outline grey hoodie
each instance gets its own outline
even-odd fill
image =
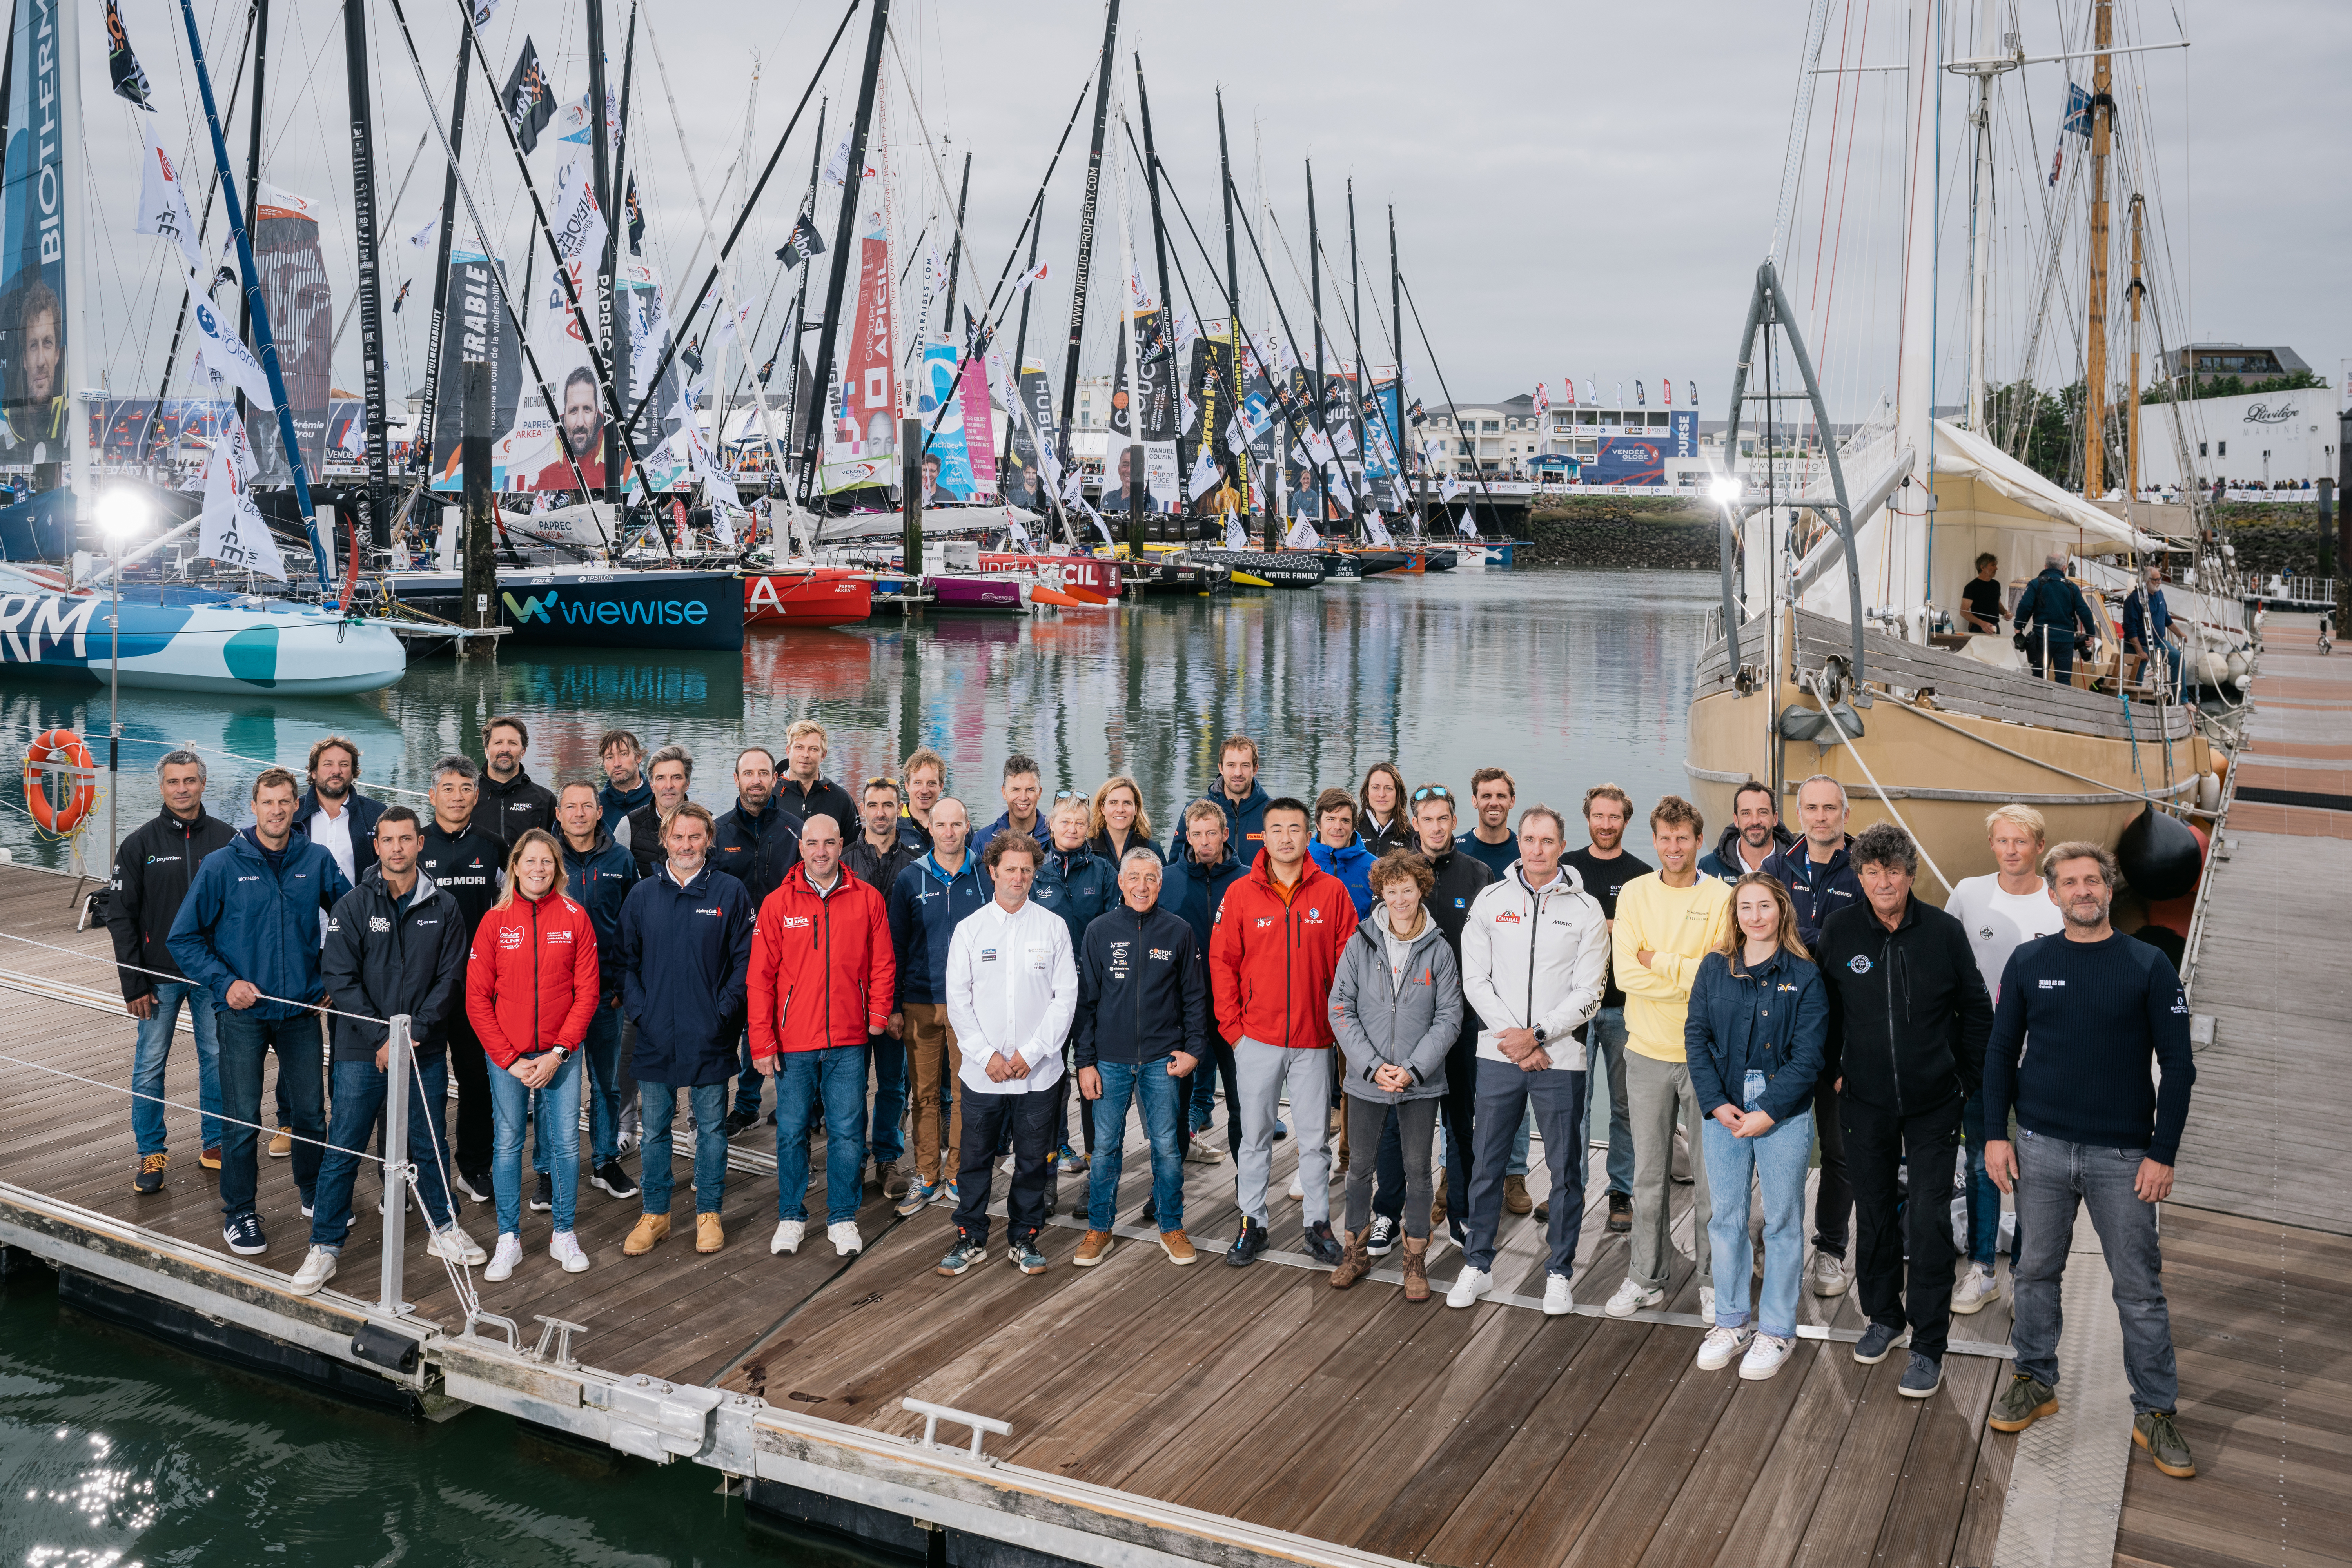
[[[1413,941],[1401,984],[1391,972],[1386,942],[1386,910],[1375,908],[1344,948],[1329,990],[1329,1018],[1346,1065],[1342,1086],[1348,1095],[1381,1104],[1433,1098],[1444,1092],[1446,1055],[1459,1034],[1464,1005],[1458,967],[1436,921],[1424,914],[1422,931]],[[1406,1067],[1415,1077],[1411,1088],[1387,1090],[1373,1083],[1371,1073],[1383,1064]]]

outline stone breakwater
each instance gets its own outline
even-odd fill
[[[1705,505],[1679,498],[1642,498],[1609,496],[1573,499],[1540,504],[1528,516],[1515,558],[1518,566],[1556,566],[1599,570],[1711,570],[1720,563],[1716,514]]]

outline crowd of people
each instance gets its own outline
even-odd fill
[[[275,767],[256,778],[243,829],[206,811],[202,759],[174,751],[157,765],[163,810],[123,842],[108,913],[138,1041],[133,1088],[159,1096],[177,1014],[188,1011],[199,1058],[205,1166],[217,1169],[226,1245],[246,1257],[268,1249],[257,1201],[265,1056],[277,1052],[275,1127],[311,1231],[293,1289],[323,1289],[351,1229],[355,1175],[385,1104],[393,1017],[409,1018],[417,1088],[407,1134],[434,1254],[501,1281],[525,1267],[526,1212],[547,1214],[549,1262],[572,1273],[593,1266],[574,1225],[581,1181],[638,1211],[620,1251],[642,1258],[669,1237],[679,1094],[687,1097],[696,1250],[722,1250],[729,1141],[773,1127],[776,1254],[809,1246],[810,1162],[822,1135],[825,1242],[854,1257],[869,1180],[902,1218],[938,1205],[952,1216],[938,1273],[961,1276],[991,1257],[996,1180],[1007,1175],[1002,1241],[1021,1273],[1048,1269],[1040,1237],[1065,1184],[1085,1176],[1075,1267],[1097,1266],[1116,1247],[1128,1117],[1140,1118],[1151,1179],[1139,1222],[1171,1264],[1192,1265],[1183,1167],[1232,1162],[1239,1226],[1223,1260],[1248,1267],[1269,1251],[1275,1143],[1293,1144],[1300,1252],[1347,1289],[1394,1252],[1406,1300],[1424,1302],[1438,1226],[1462,1252],[1444,1301],[1465,1309],[1492,1294],[1505,1217],[1532,1213],[1544,1232],[1543,1312],[1576,1310],[1590,1149],[1605,1144],[1606,1228],[1628,1237],[1628,1265],[1600,1309],[1616,1319],[1664,1307],[1674,1278],[1673,1186],[1690,1184],[1705,1370],[1769,1379],[1795,1350],[1801,1295],[1859,1295],[1863,1363],[1907,1349],[1899,1392],[1923,1399],[1940,1388],[1950,1321],[1996,1300],[2001,1193],[2014,1194],[2015,1368],[1990,1422],[2014,1432],[2056,1407],[2059,1288],[2078,1203],[2088,1203],[2116,1287],[2140,1444],[2169,1475],[2195,1472],[2179,1431],[2153,1205],[2168,1194],[2193,1075],[2180,984],[2164,955],[2111,925],[2118,869],[2103,846],[2045,843],[2041,815],[2012,804],[1988,819],[1994,874],[1961,882],[1942,909],[1915,896],[1917,849],[1892,822],[1850,835],[1845,790],[1827,774],[1800,784],[1792,833],[1769,785],[1747,783],[1711,849],[1696,806],[1667,795],[1646,811],[1654,868],[1624,845],[1640,807],[1613,784],[1585,790],[1575,819],[1481,767],[1463,797],[1379,763],[1355,788],[1271,795],[1250,737],[1225,739],[1214,777],[1160,843],[1135,778],[1046,795],[1034,759],[1008,758],[987,826],[928,748],[851,792],[824,775],[827,733],[810,721],[735,755],[723,812],[693,799],[695,758],[616,729],[601,738],[602,773],[549,788],[529,776],[523,720],[489,721],[481,756],[440,758],[422,812],[361,793],[359,747],[334,735],[310,748],[306,779]],[[160,1101],[136,1101],[137,1191],[160,1192],[170,1163]],[[467,1205],[495,1215],[488,1248],[458,1222]],[[1549,1191],[1535,1205],[1525,1177],[1539,1143]],[[1809,1265],[1803,1203],[1818,1159]]]

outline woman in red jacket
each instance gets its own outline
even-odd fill
[[[557,842],[542,829],[523,832],[509,853],[502,891],[475,932],[467,978],[467,1015],[490,1062],[489,1082],[494,1109],[493,1184],[499,1236],[485,1279],[501,1282],[520,1262],[521,1149],[533,1091],[538,1091],[538,1146],[551,1157],[554,1234],[548,1252],[568,1273],[584,1270],[589,1264],[573,1234],[573,1204],[578,1171],[580,1068],[577,1054],[599,1003],[599,969],[593,928],[586,910],[563,895],[564,868]]]

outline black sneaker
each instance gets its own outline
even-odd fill
[[[1254,1220],[1244,1219],[1241,1231],[1228,1249],[1225,1259],[1230,1266],[1239,1267],[1254,1264],[1266,1248],[1268,1238],[1266,1227]]]
[[[1336,1267],[1345,1256],[1345,1250],[1335,1236],[1328,1220],[1317,1223],[1307,1229],[1304,1238],[1305,1249],[1317,1262]]]
[[[1898,1394],[1906,1398],[1922,1399],[1931,1396],[1942,1387],[1943,1378],[1940,1360],[1915,1351],[1910,1353],[1906,1371],[1898,1385]]]
[[[474,1204],[486,1205],[491,1202],[492,1180],[487,1173],[459,1171],[454,1178],[454,1185],[458,1194]]]
[[[531,1212],[548,1212],[551,1210],[553,1193],[551,1173],[541,1173],[537,1175],[534,1190],[528,1205]]]
[[[1281,1141],[1286,1139],[1289,1135],[1289,1131],[1286,1122],[1280,1119],[1275,1121],[1272,1136],[1275,1141]]]
[[[160,1152],[142,1156],[133,1182],[134,1193],[143,1195],[150,1195],[162,1190],[168,1160],[167,1154]]]
[[[1607,1231],[1612,1234],[1629,1234],[1632,1227],[1632,1206],[1630,1194],[1612,1190],[1608,1194]]]
[[[1010,1259],[1022,1273],[1032,1276],[1041,1275],[1047,1270],[1048,1262],[1032,1237],[1013,1241],[1010,1249]]]
[[[1387,1255],[1394,1248],[1400,1227],[1397,1219],[1384,1215],[1376,1215],[1371,1223],[1366,1243],[1366,1250],[1369,1256],[1381,1257]]]
[[[737,1110],[730,1112],[724,1119],[721,1124],[722,1136],[730,1139],[761,1123],[760,1112]]]
[[[591,1175],[591,1184],[614,1199],[625,1199],[635,1196],[639,1194],[638,1184],[628,1176],[616,1158],[595,1169]]]
[[[249,1213],[231,1217],[225,1226],[224,1237],[231,1251],[240,1256],[249,1257],[260,1255],[267,1250],[267,1240],[257,1215]]]
[[[1873,1321],[1853,1349],[1853,1360],[1861,1364],[1874,1365],[1884,1361],[1898,1342],[1906,1337],[1903,1330]]]
[[[1148,1199],[1144,1208],[1139,1217],[1138,1225],[1156,1227],[1158,1219],[1155,1197]]]

